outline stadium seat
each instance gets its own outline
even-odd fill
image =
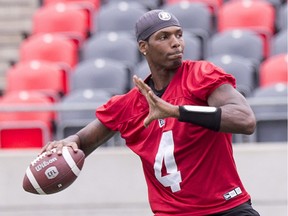
[[[4,95],[0,101],[0,148],[39,148],[43,146],[46,142],[52,138],[53,121],[55,116],[53,112],[49,111],[41,110],[41,107],[45,106],[44,107],[52,105],[52,103],[47,97],[42,94],[37,92],[32,92],[23,91],[19,92],[11,92]],[[29,111],[29,109],[33,109],[35,111]],[[39,107],[39,111],[35,110]]]
[[[218,15],[218,30],[223,31],[229,29],[242,28],[246,28],[263,31],[268,32],[272,34],[275,32],[275,20],[276,22],[275,14],[275,10],[272,5],[268,2],[259,0],[255,1],[251,0],[234,0],[225,2],[219,10]]]
[[[64,97],[58,105],[60,109],[58,112],[57,127],[57,138],[61,139],[68,136],[73,134],[93,120],[95,119],[95,111],[97,107],[103,104],[109,100],[111,96],[110,93],[101,89],[79,89],[71,92]],[[72,106],[75,109],[70,110]]]
[[[260,65],[259,72],[259,76],[260,86],[266,86],[280,82],[284,82],[288,83],[287,76],[288,55],[287,53],[286,53],[277,55],[268,58]]]
[[[276,55],[283,53],[287,53],[288,51],[288,41],[287,43],[288,36],[287,29],[279,32],[272,37],[271,44],[271,56]]]
[[[177,3],[176,4],[180,2],[192,2],[190,3],[197,2],[201,2],[206,4],[211,10],[212,13],[216,15],[218,10],[223,4],[224,1],[222,0],[164,0],[165,4],[173,4]]]
[[[136,65],[135,69],[133,70],[133,74],[144,80],[146,77],[147,79],[147,76],[151,73],[150,70],[149,66],[146,60],[144,58],[140,63]]]
[[[20,61],[31,61],[35,60],[44,61],[49,61],[57,63],[62,66],[67,68],[75,66],[78,62],[78,47],[73,41],[62,35],[56,34],[39,34],[35,35],[32,35],[23,41],[20,46],[19,51],[19,57]]]
[[[257,124],[255,133],[253,135],[253,142],[287,142],[287,83],[278,83],[276,84],[257,88],[254,92],[253,96],[249,101],[254,112],[256,117]]]
[[[188,32],[187,32],[183,34],[183,38],[185,42],[185,51],[184,49],[183,59],[197,60],[204,59],[206,55],[206,49],[205,44],[201,43],[204,42],[196,35],[192,33]]]
[[[288,18],[288,14],[287,12],[288,8],[287,1],[281,5],[278,11],[278,13],[276,19],[277,19],[276,22],[277,27],[278,31],[287,30],[287,26],[288,24],[287,20]]]
[[[102,32],[104,33],[99,33],[90,38],[84,42],[82,47],[80,51],[81,53],[81,59],[84,60],[100,58],[107,58],[112,59],[123,62],[132,68],[135,65],[140,61],[142,57],[138,49],[138,45],[134,37],[129,34],[125,33],[113,32]]]
[[[185,2],[181,2],[173,4],[167,4],[160,8],[169,12],[170,12],[176,16],[181,24],[184,30],[185,31],[189,31],[194,33],[194,34],[202,36],[204,38],[209,36],[213,31],[213,23],[212,16],[211,12],[206,4],[197,2],[192,2],[194,3],[183,1]]]
[[[94,10],[98,11],[101,6],[101,0],[43,0],[43,5],[45,6],[49,4],[66,3],[72,3],[81,4],[85,4],[89,3],[93,5]]]
[[[249,29],[257,32],[262,38],[265,45],[265,56],[269,56],[270,49],[269,45],[271,36],[275,33],[276,27],[275,25],[276,21],[276,13],[275,9],[272,4],[267,1],[263,1],[259,0],[256,1],[252,0],[234,0],[232,1],[228,1],[224,3],[218,12],[218,31],[222,31],[234,29],[239,28]]]
[[[209,61],[213,63],[224,70],[227,73],[231,74],[235,77],[237,90],[241,93],[246,97],[250,96],[255,89],[258,85],[257,78],[257,69],[253,63],[253,62],[246,58],[240,57],[242,56],[232,55],[219,55],[217,56],[213,56],[209,58],[207,58],[207,61]]]
[[[60,67],[54,63],[41,61],[33,61],[19,62],[9,69],[6,74],[6,82],[7,84],[6,88],[6,92],[17,91],[22,91],[26,90],[31,92],[32,90],[42,92],[55,99],[55,101],[59,100],[58,98],[66,94],[69,90],[68,86],[69,82],[67,72]]]
[[[161,4],[162,0],[124,0],[130,4],[131,3],[132,3],[136,2],[142,5],[146,8],[150,10],[151,9],[157,9]],[[123,0],[101,0],[105,3],[103,4],[113,4],[121,2],[123,2]]]
[[[60,33],[65,35],[73,39],[81,44],[83,40],[84,40],[89,36],[91,28],[90,24],[91,24],[90,18],[87,14],[85,10],[80,7],[75,7],[75,5],[62,3],[55,4],[50,4],[46,6],[40,7],[36,10],[33,16],[32,21],[32,34],[47,33]]]
[[[233,30],[229,30],[221,32],[215,33],[209,41],[208,48],[208,56],[221,55],[225,54],[232,55],[237,55],[253,60],[255,64],[259,64],[264,58],[264,49],[262,39],[255,33],[253,31],[240,29]]]
[[[71,73],[71,91],[78,89],[84,89],[88,88],[95,89],[102,89],[106,91],[110,92],[111,95],[118,94],[122,94],[126,92],[130,89],[130,85],[131,75],[126,65],[118,61],[113,60],[109,59],[94,59],[92,60],[88,60],[80,62]]]
[[[128,2],[123,1],[113,4],[109,4],[103,5],[97,13],[96,12],[93,19],[94,25],[94,32],[91,34],[95,34],[101,32],[112,32],[110,31],[117,32],[126,32],[134,34],[134,27],[136,22],[141,15],[148,11],[145,7],[137,2]]]
[[[61,139],[70,135],[74,134],[96,118],[95,113],[96,108],[107,102],[111,98],[110,92],[100,89],[81,89],[73,91],[68,95],[67,94],[59,104],[60,111],[58,112],[57,131],[57,138]],[[104,146],[109,146],[122,145],[126,142],[119,136],[119,132],[111,139],[105,142]],[[70,110],[72,106],[75,109]]]

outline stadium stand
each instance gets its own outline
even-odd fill
[[[94,35],[88,39],[84,42],[81,48],[81,59],[84,61],[90,59],[103,58],[107,58],[112,59],[123,62],[123,63],[132,68],[135,64],[139,63],[142,58],[138,49],[138,46],[136,42],[134,37],[127,33],[123,32],[101,32]]]
[[[97,107],[108,100],[111,96],[110,93],[101,89],[76,89],[69,94],[63,98],[59,104],[59,108],[57,122],[58,127],[57,128],[57,137],[60,139],[71,135],[87,124],[95,118],[95,112],[92,108],[87,110],[87,107]],[[72,106],[76,109],[68,111],[66,110],[61,111],[61,108],[65,108],[65,106]],[[78,108],[79,104],[85,103],[84,107],[83,105]]]
[[[60,33],[64,34],[69,37],[80,43],[84,40],[90,35],[91,25],[91,17],[89,16],[93,12],[89,13],[81,7],[76,4],[62,3],[58,3],[56,4],[52,4],[40,7],[34,14],[33,19],[33,34],[44,33]],[[45,25],[42,24],[45,23]]]
[[[280,82],[288,83],[287,76],[288,55],[287,53],[286,53],[285,53],[277,55],[267,58],[260,66],[259,71],[259,83],[261,87],[273,84]]]
[[[49,140],[53,137],[53,122],[55,117],[54,112],[50,111],[26,111],[32,108],[39,106],[47,106],[52,105],[51,100],[45,95],[38,92],[28,91],[21,91],[19,92],[13,92],[7,93],[1,98],[0,103],[1,108],[7,111],[0,111],[0,148],[32,148],[30,147],[38,148],[43,146]],[[22,106],[23,110],[20,109]]]
[[[43,0],[43,4],[42,5],[56,4],[59,3],[70,3],[79,4],[85,6],[91,4],[93,5],[93,10],[95,11],[99,10],[99,9],[101,6],[101,0]]]
[[[253,135],[252,141],[257,142],[287,142],[287,89],[287,83],[278,83],[266,86],[259,87],[254,91],[254,95],[249,99],[259,100],[263,102],[258,104],[256,103],[252,104],[252,108],[255,114],[257,123],[256,131]],[[267,103],[263,103],[264,100]]]
[[[137,2],[128,2],[122,1],[114,4],[112,3],[103,5],[100,9],[94,16],[94,32],[91,34],[95,34],[101,32],[127,32],[133,34],[134,32],[134,26],[140,15],[144,13],[149,10],[141,4]]]
[[[49,61],[54,62],[64,67],[68,68],[72,68],[78,63],[79,53],[77,45],[70,39],[60,34],[54,33],[45,33],[43,34],[38,34],[32,35],[24,40],[21,44],[19,48],[19,61],[31,61],[35,60],[44,61]]]
[[[287,11],[288,9],[287,2],[283,3],[283,4],[279,6],[278,13],[276,17],[276,24],[279,31],[287,29],[287,17],[288,19],[287,15],[288,15]]]
[[[133,75],[134,74],[143,79],[144,80],[150,73],[150,69],[148,64],[146,60],[144,59],[139,63],[138,63],[133,71]]]
[[[226,72],[231,74],[235,77],[237,90],[241,93],[246,97],[250,96],[258,85],[257,80],[257,69],[254,64],[249,58],[245,58],[237,55],[215,55],[217,56],[212,56],[206,60],[213,62],[216,65],[221,68]]]
[[[225,2],[218,12],[218,31],[222,31],[229,30],[237,28],[241,28],[250,29],[258,33],[263,39],[265,46],[265,57],[269,56],[270,50],[270,40],[271,36],[275,33],[276,27],[276,10],[270,2],[266,1],[236,0],[234,1],[229,1]]]
[[[150,10],[153,9],[157,9],[161,4],[162,0],[126,0],[126,2],[130,4],[131,3],[136,2],[142,5],[146,8]],[[111,4],[111,3],[113,4],[121,2],[123,2],[123,0],[102,0],[103,4]]]
[[[87,60],[79,63],[76,68],[72,71],[71,76],[71,91],[78,89],[87,89],[85,88],[102,89],[111,93],[111,95],[120,94],[127,92],[130,88],[130,74],[129,70],[126,65],[118,61],[109,59],[98,58],[98,59]]]
[[[202,40],[196,35],[192,33],[188,32],[184,34],[183,33],[183,37],[185,42],[185,51],[183,57],[183,59],[187,59],[198,60],[203,59],[206,55],[206,45],[204,45]]]
[[[0,94],[6,87],[6,80],[5,75],[12,63],[18,61],[18,47],[21,43],[25,35],[30,34],[32,27],[32,18],[34,11],[38,9],[39,5],[37,0],[2,0],[0,10]]]
[[[211,56],[223,54],[237,55],[253,60],[255,64],[259,64],[264,58],[264,49],[263,45],[262,40],[255,32],[249,30],[239,29],[233,29],[231,30],[227,30],[222,32],[218,32],[213,35],[209,41],[208,48],[208,55]]]
[[[15,91],[38,91],[44,93],[51,98],[55,102],[59,101],[61,96],[65,95],[69,90],[69,82],[67,74],[68,72],[64,70],[56,64],[51,62],[37,61],[33,61],[19,62],[12,67],[7,72],[6,78],[7,86],[5,93]]]
[[[283,53],[287,53],[288,47],[288,43],[287,39],[288,37],[287,28],[286,30],[284,29],[275,34],[272,38],[271,43],[271,56]]]

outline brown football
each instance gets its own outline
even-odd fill
[[[52,149],[52,155],[47,156],[46,152],[40,155],[34,160],[30,164],[27,169],[23,181],[23,189],[28,192],[36,194],[51,194],[56,193],[63,190],[72,184],[76,179],[79,175],[81,171],[84,164],[85,158],[85,154],[80,149],[75,153],[71,147],[63,147],[62,154],[61,156],[56,153],[56,149]]]

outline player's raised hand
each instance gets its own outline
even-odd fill
[[[149,105],[149,113],[147,117],[145,118],[144,123],[144,127],[148,127],[150,123],[154,120],[159,119],[163,119],[169,117],[174,117],[178,118],[179,116],[179,110],[178,106],[173,105],[163,100],[159,97],[155,95],[150,87],[140,78],[138,78],[135,74],[133,77],[133,81],[136,86],[145,97]]]

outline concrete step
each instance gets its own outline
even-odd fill
[[[22,32],[31,33],[32,29],[32,20],[29,18],[25,19],[9,20],[2,21],[4,20],[0,20],[0,32],[3,31],[7,31]]]

